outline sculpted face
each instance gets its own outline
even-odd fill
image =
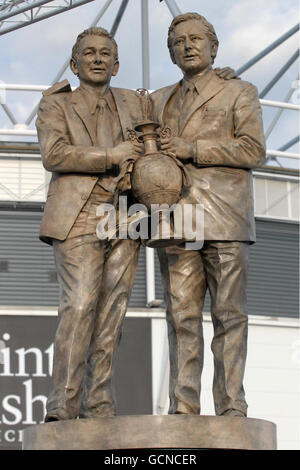
[[[71,64],[72,71],[79,76],[80,81],[94,87],[109,84],[111,77],[117,74],[119,64],[114,54],[114,49],[113,44],[110,39],[104,36],[89,35],[82,38],[79,45],[79,53],[76,61],[72,61]]]
[[[210,68],[213,62],[212,55],[212,45],[208,37],[201,24],[198,20],[193,19],[182,22],[175,26],[172,48],[173,48],[174,61],[186,76],[191,76],[196,75],[209,68]]]

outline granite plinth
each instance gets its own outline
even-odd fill
[[[60,421],[31,426],[24,430],[23,450],[97,450],[177,448],[266,450],[276,450],[276,425],[269,421],[251,418],[233,417],[178,415],[157,416],[145,415],[137,416],[121,416]]]

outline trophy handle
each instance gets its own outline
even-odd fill
[[[165,126],[161,128],[159,133],[159,137],[162,139],[166,139],[172,137],[172,131],[170,127],[169,126]]]
[[[142,142],[142,141],[138,136],[135,130],[127,128],[127,140],[133,143],[134,142]]]

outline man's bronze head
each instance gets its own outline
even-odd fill
[[[175,62],[173,47],[174,31],[176,26],[181,23],[191,20],[196,20],[199,24],[199,30],[203,31],[207,36],[210,42],[211,46],[211,51],[212,63],[213,63],[217,53],[219,42],[214,28],[212,24],[207,21],[204,17],[197,13],[187,13],[180,15],[174,18],[169,28],[168,35],[168,46],[170,55],[174,64]]]
[[[71,60],[72,60],[76,61],[78,56],[79,50],[79,46],[81,39],[82,39],[87,36],[99,36],[106,37],[111,40],[115,57],[118,61],[118,47],[116,42],[113,36],[111,36],[109,32],[105,29],[100,27],[91,27],[85,30],[77,36],[77,40],[72,49],[72,56]]]
[[[92,86],[99,86],[107,84],[110,82],[111,77],[117,74],[119,66],[117,45],[113,37],[104,28],[96,27],[91,27],[78,35],[76,42],[72,50],[72,57],[70,62],[70,66],[73,73],[79,77],[81,83],[86,83]]]

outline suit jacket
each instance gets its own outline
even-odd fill
[[[51,245],[53,238],[60,240],[65,240],[83,206],[88,199],[97,181],[106,171],[106,150],[97,144],[94,126],[91,120],[90,113],[78,89],[72,92],[68,82],[65,80],[46,91],[40,103],[36,124],[43,163],[46,170],[51,171],[52,175],[40,231],[40,239]],[[118,112],[124,140],[127,140],[127,129],[133,129],[137,122],[141,120],[141,109],[138,94],[131,90],[111,88]]]
[[[202,203],[204,208],[204,239],[219,241],[255,241],[255,231],[253,194],[251,169],[263,165],[265,157],[265,145],[261,114],[261,109],[256,88],[249,83],[241,80],[221,80],[212,69],[205,78],[203,87],[186,115],[180,118],[181,125],[179,129],[178,135],[189,142],[195,142],[197,151],[194,161],[186,161],[185,166],[191,181],[191,186],[184,189],[180,202],[181,206],[186,203],[193,204]],[[170,98],[180,84],[178,83],[156,91],[152,94],[154,118],[163,126],[168,124],[164,119],[164,110]]]

